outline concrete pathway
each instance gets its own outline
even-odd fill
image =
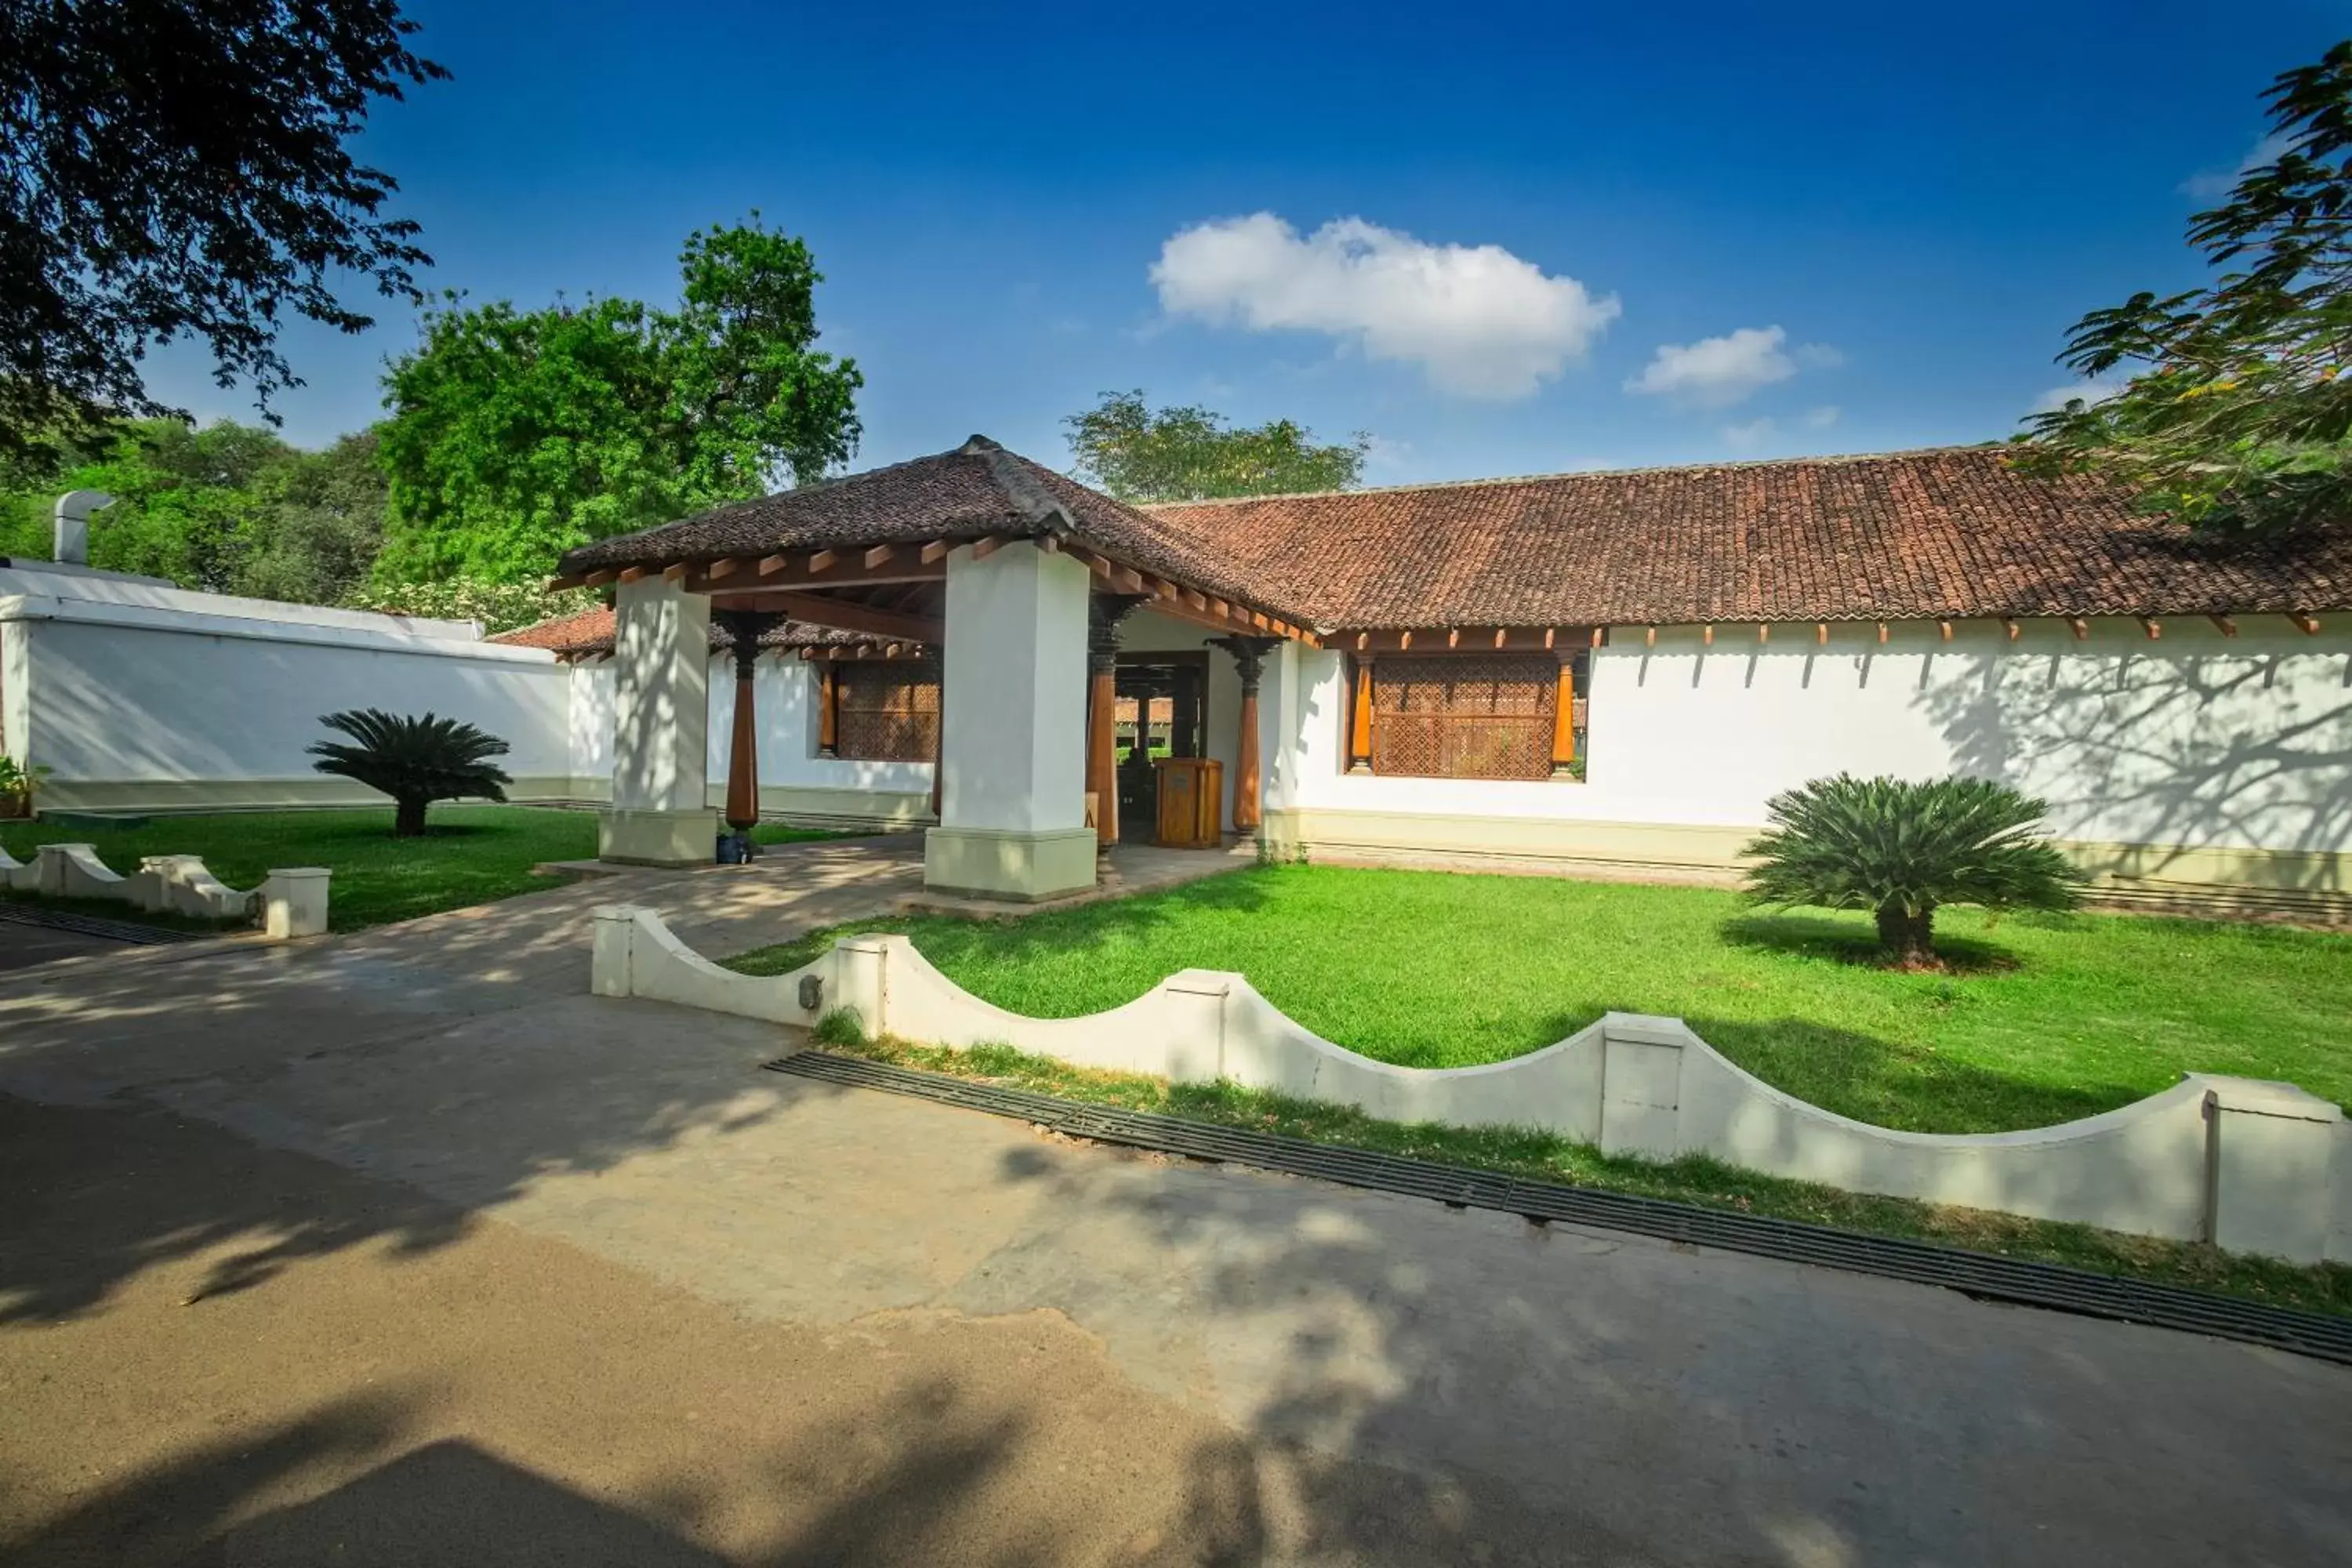
[[[752,1022],[584,996],[587,910],[616,897],[655,904],[705,952],[737,950],[888,905],[917,875],[897,847],[827,845],[777,855],[746,872],[645,873],[304,948],[54,966],[0,977],[0,1089],[26,1100],[0,1122],[0,1180],[30,1197],[0,1213],[0,1539],[33,1560],[165,1560],[201,1539],[231,1562],[292,1561],[330,1535],[350,1561],[447,1561],[417,1515],[542,1524],[550,1541],[629,1540],[625,1561],[1105,1563],[2334,1563],[2352,1560],[2352,1373],[2239,1345],[1973,1302],[1949,1293],[1058,1142],[1017,1123],[757,1072],[783,1037]]]

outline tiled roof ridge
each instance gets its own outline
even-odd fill
[[[1330,499],[1383,496],[1429,491],[1544,483],[1571,479],[1847,465],[1992,451],[2008,444],[2000,441],[1954,444],[1880,451],[1762,458],[1728,459],[1503,475],[1367,487],[1241,496],[1123,503],[1148,515],[1171,510]]]

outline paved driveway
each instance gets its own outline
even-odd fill
[[[827,846],[775,857],[751,875],[644,876],[302,948],[59,965],[0,978],[0,1173],[14,1200],[0,1225],[0,1537],[29,1561],[172,1561],[198,1545],[223,1562],[338,1561],[1184,1563],[2322,1563],[2352,1561],[2352,1373],[2239,1345],[1974,1302],[1949,1293],[1058,1142],[1014,1122],[757,1072],[782,1038],[763,1025],[584,995],[586,909],[618,894],[665,908],[707,952],[748,945],[888,902],[915,873],[890,847]]]

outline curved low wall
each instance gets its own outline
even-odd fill
[[[147,912],[222,921],[257,918],[268,936],[284,938],[320,934],[326,931],[330,870],[320,867],[270,869],[260,888],[241,891],[230,889],[211,874],[198,855],[173,855],[144,857],[135,873],[119,875],[105,865],[91,844],[52,844],[38,846],[32,863],[18,862],[0,849],[0,887],[48,896],[118,901]]]
[[[593,989],[804,1026],[838,1005],[855,1009],[869,1031],[960,1047],[997,1042],[1077,1065],[1193,1081],[1218,1080],[1356,1108],[1381,1120],[1536,1128],[1618,1153],[1662,1160],[1702,1152],[1763,1173],[1935,1203],[1991,1209],[2312,1262],[2352,1259],[2352,1131],[2338,1107],[2290,1085],[2201,1074],[2114,1112],[2044,1129],[1988,1135],[1927,1135],[1873,1127],[1794,1100],[1727,1060],[1676,1018],[1612,1013],[1558,1044],[1506,1062],[1465,1068],[1416,1069],[1379,1063],[1319,1037],[1273,1006],[1240,973],[1184,970],[1123,1006],[1076,1019],[1032,1019],[965,993],[900,935],[852,937],[790,975],[755,979],[720,969],[684,947],[651,910],[614,905],[597,910]]]

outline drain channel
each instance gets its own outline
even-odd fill
[[[1971,1296],[2214,1336],[2352,1365],[2352,1321],[2049,1264],[1588,1188],[1562,1185],[1118,1108],[1087,1104],[816,1051],[806,1051],[766,1064],[771,1070],[846,1087],[877,1089],[1029,1121],[1067,1135],[1215,1162],[1226,1162],[1344,1184],[1525,1216],[1631,1232],[1663,1239],[1948,1288]]]
[[[200,940],[204,933],[124,921],[8,900],[0,900],[0,921],[63,931],[138,945],[158,945]]]

